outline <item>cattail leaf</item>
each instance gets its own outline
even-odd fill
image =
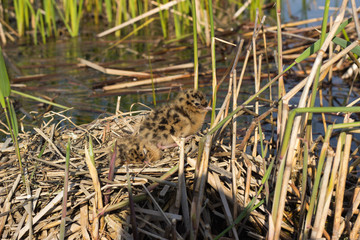
[[[7,102],[9,111],[10,119],[12,127],[12,128],[14,135],[15,139],[18,135],[18,124],[15,111],[13,105],[10,101],[8,97],[7,99]]]
[[[333,38],[335,39],[331,40],[336,44],[341,46],[341,47],[345,48],[352,44],[352,42],[350,42],[344,39],[336,37]],[[357,46],[350,51],[354,53],[359,56],[360,56],[360,46]]]
[[[320,38],[319,40],[314,43],[314,44],[309,47],[297,58],[295,60],[296,63],[299,63],[307,58],[318,51],[319,50],[321,46],[320,42]],[[340,25],[335,34],[336,35],[346,27],[352,20],[352,18],[350,18],[346,20]],[[326,35],[327,37],[327,34]]]
[[[2,48],[0,46],[0,91],[1,93],[0,98],[1,104],[4,108],[5,106],[5,102],[4,98],[9,97],[11,92],[9,79],[5,63],[2,52]]]

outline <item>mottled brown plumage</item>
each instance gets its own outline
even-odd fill
[[[207,111],[210,110],[208,103],[203,93],[199,91],[189,90],[179,93],[179,94],[173,103],[157,108],[150,113],[140,125],[139,134],[138,136],[127,139],[118,145],[120,158],[127,158],[131,162],[155,161],[161,158],[161,149],[168,147],[175,142],[170,135],[180,138],[189,136],[196,133],[202,127]]]
[[[202,92],[193,90],[188,90],[179,94],[173,103],[158,108],[151,112],[147,118],[141,123],[139,134],[139,138],[143,141],[149,142],[148,145],[152,145],[153,150],[155,145],[158,152],[160,148],[165,148],[175,142],[171,136],[172,135],[179,138],[188,136],[196,133],[202,127],[207,111],[209,110],[208,103],[205,96]],[[159,156],[161,154],[153,154]]]

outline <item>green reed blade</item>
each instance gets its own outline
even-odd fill
[[[181,37],[182,33],[182,28],[180,18],[182,17],[177,14],[173,14],[174,24],[175,34],[176,38],[177,38]],[[178,5],[174,6],[174,10],[175,9],[179,12],[181,13],[181,7],[179,3]]]
[[[53,32],[56,37],[57,35],[57,31],[55,15],[55,10],[51,0],[44,0],[44,4],[45,16],[45,21],[47,26],[48,32],[47,30],[48,36],[52,36],[52,34]]]
[[[14,136],[16,139],[18,136],[18,124],[15,110],[12,103],[10,102],[9,98],[6,98],[7,102],[7,104],[9,111],[11,125]]]
[[[334,39],[332,40],[335,44],[339,45],[343,48],[345,48],[351,44],[352,44],[352,43],[344,39],[338,37],[334,37]],[[360,56],[360,46],[357,46],[350,51],[357,55]]]
[[[274,165],[275,158],[274,157],[262,178],[260,187],[256,194],[252,199],[251,201],[234,221],[232,225],[228,226],[225,230],[215,237],[214,240],[220,239],[223,236],[229,231],[236,225],[240,223],[242,219],[243,219],[248,215],[249,215],[251,211],[253,211],[257,208],[261,206],[265,201],[263,198],[259,203],[255,205],[255,201],[262,190],[270,175]]]
[[[131,16],[131,18],[135,18],[137,15],[137,0],[129,0],[129,8]],[[133,27],[136,28],[136,24],[134,22]]]
[[[105,0],[105,9],[108,22],[111,23],[113,19],[112,14],[112,1],[110,0]]]
[[[346,31],[344,30],[346,29],[342,29],[342,32],[344,36],[345,40],[350,41],[350,39]]]
[[[161,10],[163,11],[159,11],[160,21],[162,29],[164,39],[166,39],[168,37],[167,24],[165,12],[165,10]],[[159,1],[161,0],[157,0],[157,2],[159,5],[163,4]]]
[[[299,63],[304,60],[311,55],[319,50],[321,46],[320,41],[320,39],[317,41],[309,47],[297,58],[295,60],[296,63]],[[335,34],[336,35],[341,31],[351,22],[352,22],[352,18],[350,18],[346,20],[340,25]],[[327,35],[326,33],[325,38]]]
[[[47,104],[55,106],[63,109],[68,110],[71,108],[64,106],[63,105],[48,101],[48,100],[43,99],[27,94],[14,90],[11,91],[11,92],[24,97],[31,99]]]
[[[57,5],[55,1],[56,0],[52,0],[53,6],[57,9],[58,13],[64,24],[70,35],[72,36],[73,34],[72,28],[69,26],[68,22],[67,18],[68,20],[69,12],[69,0],[65,0],[64,4],[65,6],[65,11],[66,19],[63,15],[62,12]]]
[[[297,63],[299,63],[304,60],[308,58],[311,55],[315,53],[319,50],[321,46],[320,41],[320,39],[317,41],[309,47],[298,57],[295,60],[288,68],[286,68],[285,72],[289,70],[291,68]],[[341,31],[351,22],[352,22],[352,18],[350,18],[346,20],[341,24],[340,25],[335,34],[336,35]],[[326,33],[325,38],[327,35]]]
[[[76,20],[76,35],[74,36],[78,36],[79,35],[80,23],[82,17],[82,13],[83,3],[84,0],[80,0],[79,2],[77,15]]]
[[[5,62],[4,60],[1,45],[0,47],[0,102],[3,108],[5,108],[5,98],[10,96],[11,89],[10,86],[9,78],[8,76],[6,67]]]

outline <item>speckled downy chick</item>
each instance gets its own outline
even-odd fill
[[[156,160],[160,158],[160,154],[159,150],[155,146],[151,144],[146,141],[142,141],[136,136],[130,136],[126,138],[122,138],[118,140],[117,149],[117,158],[116,165],[119,165],[127,160],[131,163],[145,163]]]
[[[159,148],[165,148],[175,143],[171,135],[180,138],[189,136],[199,131],[203,124],[206,114],[211,108],[209,107],[205,96],[202,92],[194,90],[187,90],[179,94],[173,103],[157,108],[149,114],[149,115],[141,124],[139,133],[139,137],[149,151],[149,154],[153,156],[152,160],[156,160],[160,158],[161,154]]]
[[[143,144],[139,141],[137,137],[133,136],[128,136],[130,137],[119,139],[117,145],[117,156],[116,165],[119,165],[127,160],[132,163],[143,163],[146,159],[146,154],[147,152]]]

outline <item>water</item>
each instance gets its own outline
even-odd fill
[[[4,50],[13,64],[20,68],[20,73],[9,67],[9,74],[12,79],[12,83],[24,84],[27,86],[14,89],[40,97],[51,97],[56,103],[75,108],[64,114],[72,117],[73,121],[78,124],[91,122],[98,117],[114,113],[117,97],[121,95],[121,111],[128,111],[134,103],[140,102],[152,107],[154,105],[151,93],[151,86],[141,87],[125,90],[112,94],[104,93],[100,87],[119,79],[118,76],[108,75],[86,67],[78,67],[80,57],[97,63],[110,63],[108,67],[134,71],[146,71],[175,64],[192,62],[193,56],[191,41],[191,36],[188,41],[169,44],[165,44],[161,40],[161,30],[155,28],[150,37],[141,32],[130,41],[124,41],[120,46],[109,49],[111,37],[100,39],[94,36],[103,29],[88,27],[79,38],[70,39],[50,40],[45,44],[34,46],[26,44],[22,45],[7,45]],[[289,0],[284,2],[282,11],[284,23],[295,18],[299,20],[318,17],[322,15],[322,11],[317,8],[324,5],[324,1],[303,1]],[[15,97],[18,115],[21,118],[25,112],[30,114],[23,121],[30,126],[38,125],[47,106],[38,103],[32,100]],[[162,90],[157,92],[156,98],[158,105],[174,97],[181,87],[187,88],[193,85],[191,78],[186,80],[160,85]],[[333,92],[337,101],[335,105],[339,105],[344,102],[345,95],[348,91],[348,85],[336,77]],[[225,46],[223,54],[224,58],[218,62],[216,66],[227,68],[234,53],[233,48]],[[240,103],[254,93],[253,83],[246,81],[243,85]],[[201,86],[210,96],[211,89],[209,76],[200,78]],[[200,60],[200,71],[210,70],[210,63],[208,57]],[[44,76],[31,81],[20,81],[17,77],[44,74]],[[228,85],[224,84],[220,90],[219,97],[224,96]],[[286,88],[289,89],[295,85],[296,81],[286,81]],[[237,38],[237,33],[224,37],[233,41]],[[299,94],[292,99],[291,104],[297,104],[300,96]],[[200,51],[202,56],[209,55],[207,48]],[[145,109],[137,104],[131,110]],[[151,61],[145,58],[150,55],[155,56]],[[332,3],[334,7],[341,5],[337,1]],[[273,16],[272,10],[265,13]],[[356,98],[357,94],[352,94],[351,99]],[[291,6],[291,11],[288,11],[288,6]],[[217,104],[221,106],[221,99]],[[54,108],[55,112],[61,109]],[[325,107],[329,103],[325,101]]]

